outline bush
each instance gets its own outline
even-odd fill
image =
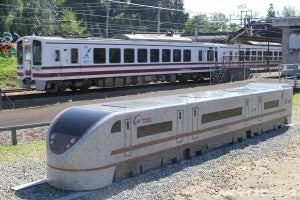
[[[1,87],[6,86],[13,87],[17,87],[18,83],[17,85],[16,75],[17,77],[16,62],[16,58],[12,58],[14,57],[10,58],[0,58],[0,85]]]

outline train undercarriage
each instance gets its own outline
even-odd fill
[[[181,82],[185,82],[191,80],[196,81],[200,81],[206,78],[209,78],[210,76],[209,72],[205,73],[188,73],[165,75],[153,75],[139,76],[117,77],[94,78],[86,79],[65,80],[43,81],[39,80],[35,81],[36,89],[39,90],[45,91],[48,93],[64,92],[66,89],[75,90],[86,90],[92,87],[109,88],[129,86],[142,85],[159,82],[163,82],[174,83],[178,81]]]

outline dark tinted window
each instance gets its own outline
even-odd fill
[[[55,123],[52,132],[80,137],[99,120],[103,117],[109,114],[110,112],[85,108],[78,107],[74,107],[64,112]]]

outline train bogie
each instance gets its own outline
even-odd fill
[[[184,159],[189,159],[200,155],[207,151],[232,143],[241,142],[246,138],[250,138],[267,131],[275,129],[286,123],[290,123],[292,91],[291,87],[285,84],[253,84],[240,88],[184,94],[146,99],[91,105],[71,108],[63,112],[54,119],[47,136],[47,173],[49,184],[59,188],[71,190],[88,190],[103,187],[115,181],[173,163],[177,163]]]

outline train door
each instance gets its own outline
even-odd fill
[[[130,149],[131,145],[131,119],[127,119],[125,120],[125,124],[124,128],[125,126],[124,141],[124,148],[125,146],[124,156],[127,157],[131,155],[131,147]]]
[[[244,115],[245,123],[243,124],[247,125],[249,122],[249,98],[246,98],[244,103],[244,107],[245,111],[244,109]]]
[[[62,60],[61,55],[61,48],[56,47],[55,49],[54,47],[54,53],[53,64],[55,67],[59,67],[59,71],[58,76],[61,76],[61,58]]]
[[[198,108],[193,108],[192,111],[192,132],[196,132],[198,129]],[[197,139],[198,137],[198,135],[197,134],[193,134],[192,137],[192,139]]]
[[[177,113],[177,135],[179,135],[183,133],[183,114],[184,114],[183,110],[178,110]],[[183,137],[179,137],[181,138],[177,138],[177,143],[181,143],[183,141]]]
[[[262,119],[262,111],[263,107],[262,102],[262,96],[258,96],[258,121],[261,121]]]

